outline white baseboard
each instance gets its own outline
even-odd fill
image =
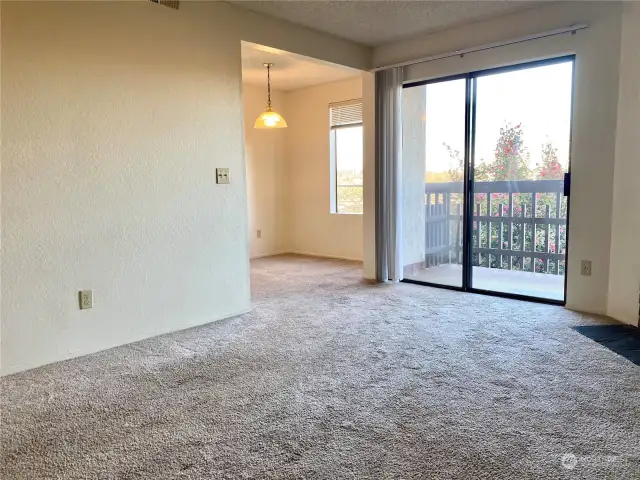
[[[3,365],[0,371],[0,377],[6,376],[39,367],[90,355],[139,342],[161,336],[172,334],[180,331],[199,327],[219,321],[244,315],[253,311],[251,307],[232,312],[227,312],[210,317],[203,318],[190,321],[178,326],[173,326],[149,333],[141,333],[131,338],[123,339],[107,344],[78,350],[70,351],[61,355],[42,360],[23,364]]]
[[[351,257],[335,255],[326,254],[309,252],[303,251],[289,251],[291,252],[286,252],[291,254],[300,255],[314,257],[334,259],[347,260],[352,261],[363,262],[362,258]]]
[[[281,255],[286,254],[292,252],[286,251],[274,251],[276,252],[271,252],[257,255],[248,257],[252,260],[253,259],[255,259],[267,257]]]
[[[362,258],[351,257],[326,254],[303,251],[286,250],[284,251],[279,251],[270,253],[262,254],[255,256],[251,256],[250,260],[281,255],[291,254],[292,255],[298,255],[312,257],[333,259],[353,261],[359,262],[363,262]]]

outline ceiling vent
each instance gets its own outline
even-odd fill
[[[164,6],[178,10],[179,8],[179,0],[149,0],[153,3],[159,4]]]

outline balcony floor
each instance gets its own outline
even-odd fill
[[[498,292],[516,294],[554,300],[564,300],[564,276],[511,270],[491,269],[484,267],[473,267],[473,278],[472,283],[474,288]],[[407,279],[445,285],[462,286],[462,265],[446,264],[444,265],[431,267],[421,270],[417,270],[405,276]]]

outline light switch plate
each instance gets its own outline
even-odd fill
[[[227,168],[216,168],[216,183],[219,184],[230,184],[229,169]]]
[[[91,309],[93,305],[92,294],[92,290],[84,290],[79,292],[79,301],[80,309]]]

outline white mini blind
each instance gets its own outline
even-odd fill
[[[362,99],[336,103],[329,104],[330,112],[330,124],[332,128],[337,127],[362,123]]]
[[[153,3],[156,3],[164,6],[178,10],[179,8],[179,0],[149,0]]]

